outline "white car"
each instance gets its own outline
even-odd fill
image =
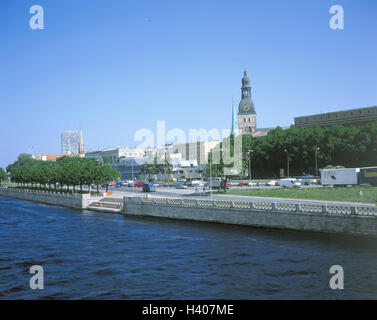
[[[198,186],[199,187],[203,187],[205,185],[203,181],[194,180],[193,182],[192,180],[192,186],[194,187]]]
[[[256,182],[252,181],[247,184],[250,186],[255,186],[258,184]]]
[[[276,181],[273,180],[266,183],[268,184],[266,185],[271,186],[275,186],[276,185]]]
[[[300,187],[302,186],[301,182],[297,181],[297,179],[291,178],[287,178],[285,179],[280,179],[280,187],[284,188],[291,187]]]

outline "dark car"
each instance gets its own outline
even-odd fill
[[[143,182],[142,188],[143,192],[156,192],[156,190],[154,184],[150,183],[146,183],[148,182],[144,183]]]
[[[122,182],[118,182],[117,184],[116,182],[116,187],[123,187],[123,183]]]

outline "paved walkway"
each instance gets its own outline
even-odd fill
[[[218,194],[214,191],[211,198],[214,200],[243,201],[249,201],[272,202],[278,201],[282,203],[301,203],[314,204],[345,205],[362,206],[375,207],[375,204],[367,204],[352,202],[328,201],[299,199],[267,197],[250,196]],[[147,194],[151,197],[168,198],[180,198],[203,199],[210,199],[210,192],[207,190],[205,194],[201,193],[202,194],[195,193],[195,189],[192,188],[184,189],[166,188],[160,187],[162,188],[157,188],[157,192]],[[146,192],[142,192],[141,188],[135,188],[134,191],[126,189],[120,190],[110,190],[114,193],[111,197],[117,198],[121,198],[125,196],[145,196]]]

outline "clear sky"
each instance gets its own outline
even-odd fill
[[[60,133],[65,130],[82,130],[86,149],[139,145],[134,140],[134,132],[141,128],[155,129],[157,120],[165,120],[167,129],[180,128],[186,131],[190,128],[231,128],[232,96],[238,106],[244,64],[251,80],[253,99],[256,106],[258,127],[289,126],[295,116],[377,105],[377,1],[373,0],[309,0],[264,1],[242,0],[139,0],[135,1],[117,0],[3,0],[0,4],[0,99],[0,166],[4,167],[15,160],[18,154],[31,151],[34,146],[34,153],[60,153]],[[333,30],[329,28],[330,7],[336,3],[344,7],[344,30]],[[45,30],[33,30],[29,27],[30,7],[36,4],[43,6]]]

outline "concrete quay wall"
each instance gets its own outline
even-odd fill
[[[330,233],[377,236],[377,207],[338,205],[327,205],[297,204],[257,202],[227,201],[217,201],[188,199],[154,198],[124,197],[124,215],[131,215],[156,217],[211,222],[259,227]]]
[[[10,188],[0,188],[0,196],[36,202],[45,204],[56,205],[70,208],[79,209],[85,209],[94,201],[100,198],[92,197],[88,194],[79,194],[63,193],[51,191],[33,190],[29,190]]]

